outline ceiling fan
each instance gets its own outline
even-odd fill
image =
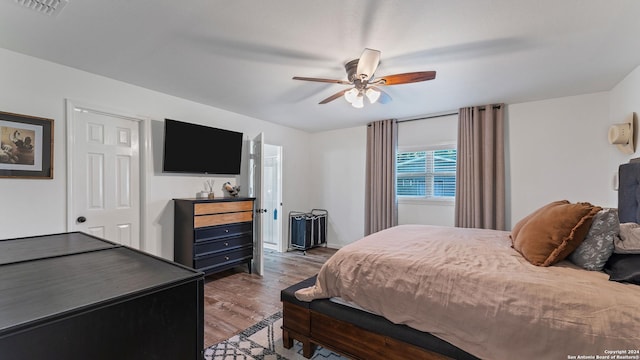
[[[344,85],[352,85],[353,87],[338,92],[321,101],[319,104],[326,104],[344,95],[345,98],[353,107],[360,108],[364,107],[364,97],[366,96],[371,104],[377,101],[384,104],[391,101],[391,97],[378,86],[385,86],[403,84],[425,81],[435,79],[436,75],[436,71],[426,71],[405,73],[385,76],[380,78],[373,78],[380,61],[381,51],[365,48],[360,58],[349,61],[345,65],[348,80],[339,80],[293,76],[294,80],[312,81],[317,82],[334,83]]]

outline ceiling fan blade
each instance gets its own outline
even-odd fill
[[[302,77],[294,76],[292,79],[296,80],[311,81],[315,82],[332,83],[347,85],[351,85],[351,83],[347,81],[343,80],[326,79],[320,78]]]
[[[384,86],[393,85],[411,83],[425,81],[435,79],[436,75],[436,71],[424,71],[422,72],[417,72],[398,74],[385,76],[377,80],[376,83],[378,85],[386,85]]]
[[[387,93],[379,88],[375,86],[371,86],[371,88],[379,92],[380,92],[380,96],[377,101],[377,102],[381,104],[385,104],[391,102],[392,100],[391,96]]]
[[[347,91],[352,90],[350,89],[346,89],[336,93],[318,103],[321,104],[325,104],[339,98],[344,95]]]
[[[356,74],[359,78],[363,75],[365,75],[365,80],[372,78],[379,64],[381,51],[365,48],[361,56],[358,61],[357,69]]]

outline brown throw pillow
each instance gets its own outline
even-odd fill
[[[555,201],[544,206],[538,209],[521,219],[513,228],[510,235],[513,244],[518,234],[524,225],[534,216],[540,212],[544,211],[548,208],[560,204],[567,204],[571,203],[567,200],[558,200],[560,201]]]
[[[520,229],[513,241],[513,247],[525,257],[531,263],[538,266],[550,266],[564,259],[579,246],[587,234],[596,213],[603,209],[588,203],[579,203],[573,204],[561,202],[556,202],[548,205],[537,211]]]

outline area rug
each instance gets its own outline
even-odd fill
[[[290,349],[284,349],[282,341],[282,313],[278,312],[247,329],[238,335],[234,336],[227,340],[209,347],[205,349],[204,356],[205,360],[306,360],[302,354],[302,345],[299,341],[294,341],[294,346]],[[311,359],[345,360],[347,359],[322,347],[318,347],[314,355]]]

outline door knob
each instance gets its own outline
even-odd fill
[[[77,222],[80,223],[84,223],[86,220],[87,219],[83,216],[81,216],[77,218]]]

